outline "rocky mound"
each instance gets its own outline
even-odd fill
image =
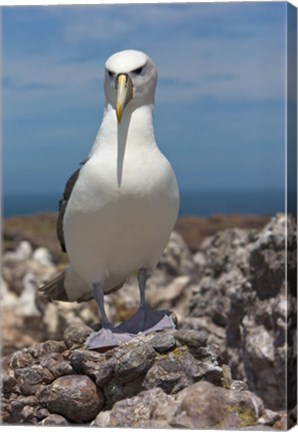
[[[164,428],[168,427],[191,428],[233,428],[240,429],[255,425],[279,426],[283,416],[265,409],[262,400],[250,391],[245,383],[231,378],[229,367],[224,364],[217,348],[209,343],[206,332],[191,330],[171,330],[147,336],[140,335],[131,341],[106,352],[89,351],[84,349],[82,342],[90,332],[90,328],[80,323],[74,323],[66,329],[63,341],[47,341],[16,352],[2,359],[3,382],[2,419],[3,423],[54,425],[87,424],[104,427],[145,427]]]
[[[147,296],[151,307],[173,310],[178,319],[178,330],[158,333],[148,336],[138,336],[134,340],[106,352],[86,351],[82,344],[91,331],[90,327],[101,319],[94,301],[77,304],[50,302],[40,297],[37,287],[62,269],[65,264],[41,245],[22,240],[16,244],[16,249],[8,251],[3,255],[3,279],[1,288],[4,357],[2,361],[3,381],[2,417],[4,423],[59,424],[91,424],[101,426],[205,428],[263,428],[285,428],[295,422],[296,388],[296,222],[280,213],[262,228],[231,228],[220,231],[205,239],[193,254],[179,234],[174,232],[155,272],[148,282]],[[106,297],[108,316],[114,324],[127,318],[139,307],[136,282],[132,278],[122,289]],[[288,388],[285,381],[286,368],[288,372]]]

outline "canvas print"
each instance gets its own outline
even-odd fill
[[[197,3],[135,4],[2,7],[3,95],[2,207],[1,350],[1,425],[16,425],[239,430],[286,430],[296,425],[297,374],[296,329],[297,256],[296,251],[297,193],[297,8],[286,2]]]

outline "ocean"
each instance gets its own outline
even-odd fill
[[[221,191],[180,191],[180,216],[208,216],[214,214],[260,214],[273,215],[278,212],[284,212],[284,192],[277,190],[263,190]],[[43,194],[4,194],[3,199],[2,211],[5,219],[14,216],[30,215],[45,212],[54,212],[58,210],[58,202],[61,197],[61,193]]]

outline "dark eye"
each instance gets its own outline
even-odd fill
[[[139,67],[141,68],[138,68],[132,71],[133,74],[137,75],[141,75],[143,71],[143,67]]]
[[[115,73],[114,73],[109,70],[107,70],[107,73],[110,78],[113,78],[115,75]]]

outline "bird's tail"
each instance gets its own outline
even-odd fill
[[[42,295],[52,300],[69,301],[69,299],[66,291],[64,285],[65,275],[65,271],[61,273],[53,279],[41,287],[39,289]]]
[[[39,290],[41,294],[48,298],[52,300],[56,300],[70,302],[75,302],[73,301],[82,302],[87,301],[93,298],[92,292],[90,288],[74,271],[71,266],[68,266],[66,270],[65,270],[53,279],[45,284]]]

